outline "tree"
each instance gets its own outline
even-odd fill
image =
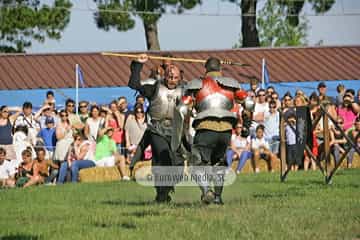
[[[61,33],[65,28],[69,22],[70,18],[70,9],[72,5],[69,0],[54,0],[54,4],[50,6],[46,4],[42,4],[40,0],[0,0],[0,52],[25,52],[25,49],[31,46],[32,40],[44,42],[46,38],[55,39],[61,39]]]
[[[260,46],[260,44],[256,22],[256,17],[257,13],[256,9],[257,5],[257,0],[227,0],[230,2],[237,4],[241,9],[241,22],[242,20],[241,35],[240,42],[233,47],[255,47]],[[286,10],[284,14],[286,15],[286,20],[290,25],[295,27],[299,25],[300,21],[300,13],[304,6],[306,1],[310,3],[313,9],[317,13],[323,13],[331,9],[336,0],[267,0],[279,5],[280,6],[285,8]]]
[[[260,46],[260,45],[256,23],[256,16],[257,0],[228,0],[231,2],[236,4],[240,7],[241,11],[241,33],[240,44],[235,45],[235,47],[240,47],[238,46],[247,47],[256,47]]]
[[[168,7],[171,7],[173,12],[182,13],[184,10],[191,9],[202,2],[200,0],[126,0],[94,0],[98,6],[98,11],[94,15],[96,23],[98,28],[108,31],[113,27],[119,31],[126,31],[134,28],[135,24],[134,17],[138,16],[142,20],[145,32],[146,42],[148,50],[160,50],[160,46],[158,36],[158,30],[157,23],[161,16],[167,11]]]
[[[263,46],[279,47],[286,46],[302,46],[307,44],[306,37],[307,36],[308,22],[305,17],[295,26],[291,25],[287,19],[286,14],[287,8],[273,1],[267,1],[263,9],[259,11],[257,22],[259,30],[260,45]]]

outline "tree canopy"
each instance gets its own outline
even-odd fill
[[[55,39],[61,39],[61,33],[69,23],[70,19],[70,9],[72,5],[69,0],[55,0],[52,6],[44,4],[39,0],[0,0],[0,52],[25,52],[26,48],[31,47],[32,41],[35,40],[40,42],[44,42],[46,38]]]
[[[135,27],[135,18],[136,16],[140,17],[144,25],[147,48],[150,50],[160,50],[160,45],[158,37],[157,23],[161,16],[168,11],[179,13],[181,13],[185,10],[190,9],[201,3],[201,0],[150,0],[94,0],[98,6],[98,11],[93,15],[98,28],[108,31],[113,28],[119,31],[126,31]]]

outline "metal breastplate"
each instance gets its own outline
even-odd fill
[[[157,95],[150,102],[149,114],[150,114],[152,120],[160,121],[167,120],[173,120],[174,110],[176,106],[177,100],[181,98],[181,88],[169,89],[165,86],[161,84],[160,83]]]

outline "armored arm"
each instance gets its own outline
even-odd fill
[[[143,63],[136,61],[132,61],[131,65],[130,66],[131,73],[130,78],[128,84],[129,87],[135,90],[140,92],[140,94],[149,99],[151,99],[156,93],[156,91],[158,86],[158,82],[154,79],[148,79],[141,81],[141,80],[140,76],[143,65]]]

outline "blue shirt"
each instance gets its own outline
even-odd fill
[[[38,135],[40,137],[43,139],[45,146],[48,151],[54,151],[54,149],[56,145],[56,139],[55,128],[45,128],[41,129]]]

